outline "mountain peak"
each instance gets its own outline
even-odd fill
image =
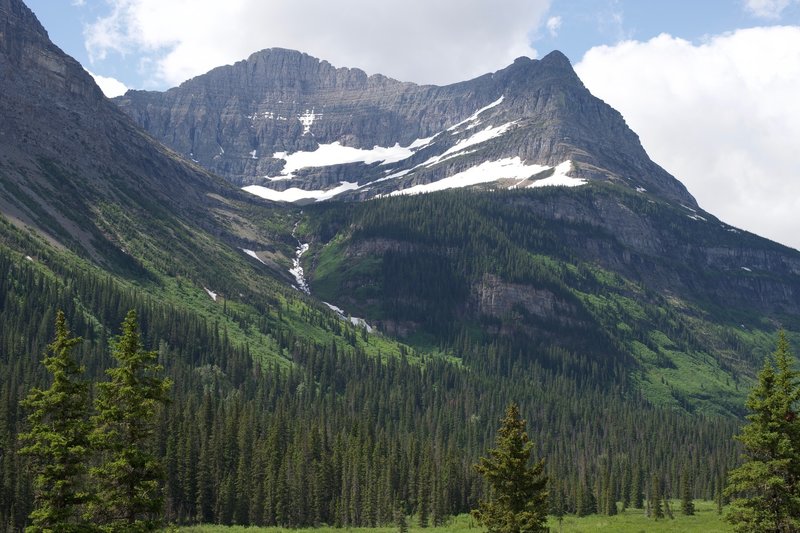
[[[621,115],[588,92],[564,54],[555,50],[540,60],[521,56],[505,69],[460,83],[443,86],[407,84],[377,74],[369,76],[359,69],[335,68],[329,63],[294,50],[266,49],[232,66],[219,68],[164,93],[131,93],[115,101],[154,137],[239,186],[255,186],[271,199],[346,198],[364,199],[379,195],[434,190],[452,182],[458,187],[474,184],[473,174],[489,174],[488,179],[509,184],[512,175],[524,178],[517,186],[531,186],[547,172],[564,174],[582,183],[594,180],[614,182],[692,206],[696,203],[684,186],[648,159],[636,135],[626,125]]]
[[[541,63],[551,66],[555,66],[572,69],[571,61],[561,51],[557,50],[553,50],[541,59]]]

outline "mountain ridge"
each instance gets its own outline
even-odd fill
[[[628,128],[620,114],[588,92],[564,55],[556,50],[539,60],[521,57],[502,70],[446,86],[418,85],[355,69],[339,68],[301,52],[268,48],[234,64],[217,68],[165,92],[131,91],[113,100],[135,121],[157,139],[237,185],[254,185],[280,192],[291,188],[318,192],[329,191],[345,183],[354,184],[337,196],[343,199],[365,199],[456,176],[483,163],[518,159],[521,175],[535,179],[536,175],[570,160],[572,177],[590,180],[608,180],[642,188],[696,208],[696,202],[683,185],[648,158],[635,133]],[[285,171],[291,164],[286,155],[319,154],[319,147],[338,151],[331,160],[310,162],[297,175]],[[450,130],[482,109],[481,114],[459,131]],[[408,147],[405,152],[381,159],[392,148]],[[270,198],[283,200],[284,196],[272,194]],[[433,160],[447,153],[447,159]]]

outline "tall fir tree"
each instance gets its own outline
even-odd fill
[[[526,421],[520,417],[519,407],[515,402],[508,406],[496,439],[496,447],[488,451],[488,457],[483,457],[476,467],[477,471],[484,476],[490,487],[490,501],[480,501],[479,509],[472,511],[473,516],[492,533],[527,533],[547,531],[547,477],[544,473],[544,460],[540,459],[531,465],[531,450],[534,444],[529,440],[526,430]]]
[[[35,473],[35,507],[30,517],[32,524],[26,529],[31,532],[59,531],[68,532],[92,531],[92,527],[83,518],[84,507],[90,498],[87,489],[87,460],[90,454],[89,439],[89,385],[83,378],[84,370],[73,356],[72,351],[83,339],[70,336],[64,313],[58,310],[55,323],[55,339],[49,346],[43,364],[54,379],[48,390],[33,389],[22,404],[28,411],[29,432],[19,434],[20,441],[25,445],[18,452],[30,457]]]
[[[159,528],[164,501],[161,485],[164,477],[163,468],[153,449],[157,409],[166,402],[171,383],[158,375],[163,370],[157,363],[157,352],[143,351],[135,310],[127,314],[122,325],[122,333],[112,352],[118,366],[107,370],[110,380],[98,385],[98,393],[95,401],[96,413],[92,419],[95,426],[91,434],[91,442],[102,454],[102,463],[91,471],[97,492],[96,502],[92,505],[94,518],[106,531],[152,531]]]
[[[661,482],[657,474],[653,474],[651,481],[648,501],[650,512],[650,517],[657,520],[665,518],[664,511],[661,486]]]
[[[695,514],[695,509],[693,497],[693,481],[688,468],[684,467],[681,478],[681,510],[684,515],[690,516]]]
[[[797,372],[793,370],[793,359],[785,333],[781,330],[775,352],[768,358],[758,376],[758,382],[749,395],[746,405],[750,412],[747,418],[749,423],[743,427],[737,438],[745,448],[744,463],[729,473],[725,496],[740,496],[733,500],[725,517],[734,527],[736,532],[800,531],[800,436],[795,408],[800,396]]]

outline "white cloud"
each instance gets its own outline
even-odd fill
[[[86,71],[94,78],[95,82],[100,88],[102,90],[106,97],[111,98],[125,94],[128,88],[125,84],[115,78],[98,75],[88,70]]]
[[[800,169],[798,147],[800,136],[800,100],[797,95],[800,84],[800,27],[775,26],[740,30],[710,38],[705,43],[695,44],[663,34],[647,42],[628,41],[590,49],[575,68],[590,91],[620,111],[633,130],[637,132],[651,157],[682,181],[703,207],[727,222],[800,249]]]
[[[86,45],[92,61],[102,60],[108,53],[145,55],[152,63],[154,82],[173,85],[218,66],[242,59],[263,48],[282,47],[300,50],[340,66],[360,67],[370,73],[381,73],[403,80],[430,83],[441,83],[458,81],[504,67],[520,55],[537,56],[530,44],[529,33],[541,25],[551,0],[506,0],[501,7],[483,0],[386,0],[378,2],[366,0],[273,0],[266,2],[259,0],[107,0],[111,7],[109,14],[96,20],[85,28]]]
[[[779,19],[784,9],[789,6],[792,0],[745,0],[744,5],[747,11],[748,11],[757,17],[768,19]]]
[[[562,24],[562,18],[559,16],[553,16],[548,19],[546,23],[546,27],[551,37],[556,37],[560,28]]]

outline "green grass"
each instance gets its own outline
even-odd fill
[[[549,524],[552,532],[576,533],[603,532],[633,533],[684,532],[719,533],[733,531],[732,527],[717,514],[716,506],[713,502],[701,501],[695,501],[696,513],[693,517],[680,514],[680,502],[672,499],[671,504],[674,515],[674,519],[665,518],[657,521],[647,518],[642,510],[636,509],[629,509],[615,516],[593,515],[586,517],[565,516],[560,526],[557,520],[551,517]]]
[[[671,506],[675,514],[673,519],[654,520],[646,518],[642,510],[630,509],[613,517],[598,515],[584,517],[566,516],[560,524],[556,518],[551,517],[548,525],[553,533],[576,533],[585,532],[632,533],[685,532],[720,533],[732,531],[732,527],[717,514],[715,503],[706,501],[695,501],[696,513],[693,517],[680,514],[680,501],[672,500]],[[234,526],[229,527],[208,525],[179,528],[179,533],[340,533],[344,532],[363,533],[395,533],[398,529],[395,525],[375,528],[335,528],[329,527],[294,529],[276,527],[266,528]],[[477,525],[469,515],[461,515],[451,519],[447,524],[439,527],[419,528],[411,516],[408,520],[411,532],[419,533],[473,532],[478,533],[486,530]]]

